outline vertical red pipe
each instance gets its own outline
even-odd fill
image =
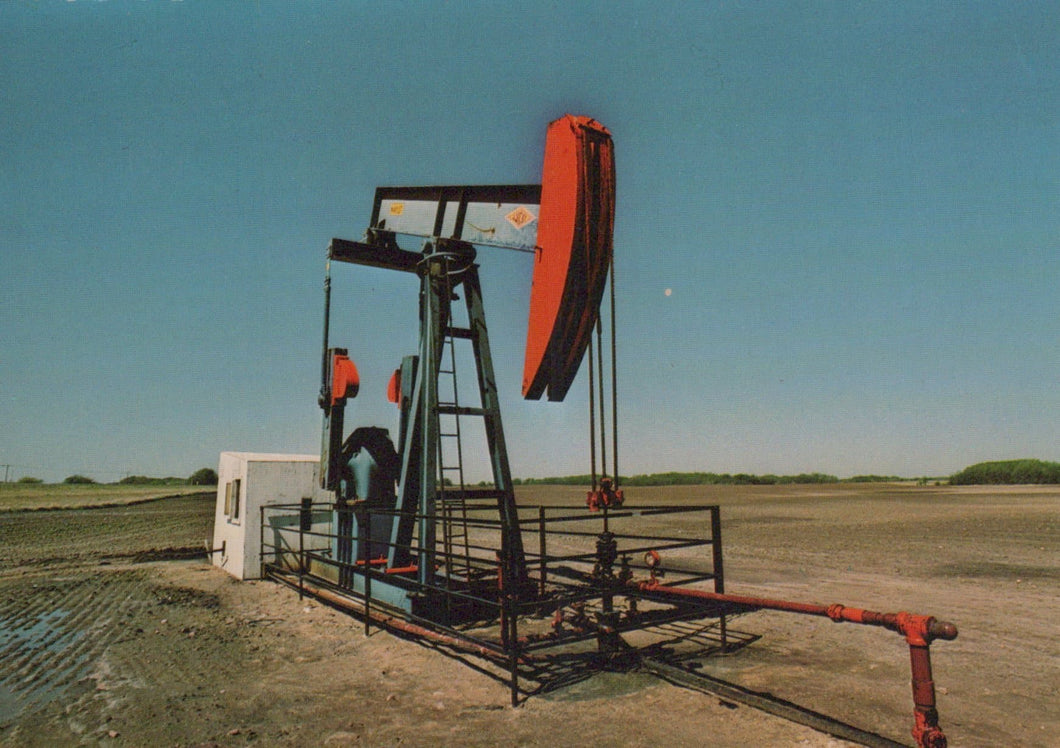
[[[914,701],[914,725],[912,735],[920,748],[947,748],[947,739],[938,724],[938,714],[936,706],[935,692],[931,668],[929,647],[910,644],[910,653],[912,676],[912,689]]]

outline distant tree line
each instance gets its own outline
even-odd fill
[[[188,479],[169,476],[171,477],[160,478],[138,475],[131,475],[125,477],[118,481],[118,485],[143,485],[148,486],[163,485],[187,485]]]
[[[210,468],[201,468],[187,478],[171,477],[160,478],[138,475],[127,476],[118,481],[116,485],[133,485],[156,486],[183,485],[217,485],[218,479],[216,471]],[[99,482],[90,477],[79,474],[73,474],[65,478],[61,483],[71,485],[95,485]],[[42,480],[32,476],[23,476],[17,482],[21,484],[43,484]]]
[[[895,482],[909,480],[900,476],[860,475],[841,479],[833,475],[815,472],[792,475],[766,475],[701,472],[667,472],[621,477],[619,484],[626,486],[719,485],[768,485]],[[1060,484],[1060,463],[1030,459],[978,463],[950,476],[948,482],[952,485],[1031,484]],[[201,468],[186,478],[170,477],[160,478],[136,475],[128,476],[118,481],[118,485],[217,485],[218,479],[217,472],[210,468]],[[591,483],[591,475],[579,475],[513,479],[514,485],[587,485]],[[97,484],[94,479],[75,473],[62,481],[66,484]],[[41,479],[25,475],[16,482],[23,484],[40,484]],[[930,480],[939,486],[940,480],[920,477],[917,484],[926,486]]]
[[[668,472],[650,474],[636,475],[620,478],[619,483],[624,486],[716,485],[771,485],[794,484],[823,484],[841,482],[838,477],[821,473],[805,473],[787,476],[772,475],[733,474],[721,474],[706,472]],[[557,485],[589,485],[592,477],[588,475],[516,479],[513,483],[524,485],[544,484]]]
[[[949,481],[950,485],[1049,484],[1060,484],[1060,463],[1043,461],[1036,459],[1017,459],[1019,460],[998,461],[978,463],[950,476]]]
[[[897,476],[867,475],[859,475],[848,478],[841,479],[841,482],[856,483],[872,483],[895,482],[904,481],[909,479]],[[927,482],[929,478],[920,478],[919,481]]]
[[[720,485],[765,485],[899,482],[915,479],[918,485],[941,485],[948,479],[923,477],[918,479],[872,474],[855,476],[841,479],[833,475],[818,473],[804,473],[788,476],[697,472],[668,472],[624,477],[618,482],[625,486]],[[950,476],[947,482],[952,485],[1029,484],[1060,484],[1060,463],[1030,459],[978,463]],[[591,481],[589,474],[569,476],[515,479],[515,485],[588,485]]]

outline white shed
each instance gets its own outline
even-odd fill
[[[333,495],[320,488],[318,479],[320,458],[316,455],[272,454],[237,452],[222,452],[220,456],[213,542],[213,563],[239,579],[255,579],[260,577],[261,553],[261,506],[280,504],[297,504],[305,497],[321,502],[333,500]]]

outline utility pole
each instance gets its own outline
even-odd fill
[[[4,464],[3,466],[5,470],[4,479],[3,483],[5,486],[8,482],[10,469],[13,466],[9,464]]]

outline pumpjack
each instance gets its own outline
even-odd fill
[[[372,596],[399,609],[430,617],[443,610],[431,590],[455,586],[480,590],[496,583],[497,572],[515,588],[528,588],[528,574],[503,427],[474,245],[534,249],[536,258],[523,393],[529,398],[563,399],[576,374],[595,326],[612,252],[614,185],[612,142],[608,130],[589,118],[568,116],[551,125],[546,146],[545,177],[542,185],[383,187],[376,190],[369,227],[361,241],[333,239],[329,246],[325,290],[325,333],[320,402],[324,415],[320,476],[322,488],[335,492],[339,535],[348,537],[335,552],[340,566],[366,560],[361,534],[372,537],[368,562],[392,573],[373,583]],[[359,377],[346,349],[329,347],[331,262],[370,266],[419,276],[419,352],[403,359],[387,390],[400,412],[397,445],[379,428],[357,429],[344,439],[344,412],[348,399],[356,395]],[[463,480],[462,422],[482,420],[492,477],[490,487],[468,487]],[[499,524],[501,570],[495,561],[476,557],[467,547],[467,511],[482,519],[490,506]],[[455,347],[462,340],[470,344],[478,402],[460,402]],[[361,528],[355,507],[361,502],[375,511],[368,527]],[[400,248],[398,235],[419,237],[419,253]],[[363,594],[364,575],[346,575]],[[464,301],[460,322],[456,301]]]
[[[328,505],[268,506],[275,542],[262,541],[262,573],[362,616],[366,627],[380,625],[478,654],[508,669],[513,706],[519,702],[519,678],[540,659],[539,650],[593,640],[604,663],[637,655],[622,633],[710,620],[717,651],[731,651],[755,639],[729,633],[727,617],[757,610],[780,610],[887,628],[904,636],[911,652],[916,745],[943,748],[947,741],[938,723],[928,646],[935,639],[955,639],[957,627],[928,616],[882,613],[840,605],[825,606],[726,594],[723,567],[718,506],[629,508],[619,484],[613,250],[615,195],[614,148],[609,130],[591,118],[567,115],[548,125],[541,184],[377,187],[368,226],[361,241],[332,238],[327,253],[319,406],[324,410],[319,483],[335,497]],[[563,401],[582,366],[588,364],[591,475],[584,508],[518,505],[509,464],[480,278],[477,247],[501,247],[534,253],[534,266],[522,387],[524,398]],[[388,398],[398,406],[397,440],[379,426],[361,426],[346,434],[345,409],[360,387],[359,373],[348,349],[330,345],[332,263],[370,266],[418,277],[419,342],[416,352],[403,358],[389,381]],[[808,710],[788,709],[641,654],[638,662],[663,677],[775,712],[838,736],[875,745],[889,742]],[[647,536],[641,528],[622,532],[645,517],[684,512],[707,515],[708,538]],[[464,482],[465,433],[469,419],[480,422],[492,480],[473,487]],[[610,413],[606,401],[602,308],[606,288],[610,288]],[[552,613],[551,631],[520,634],[521,620]],[[458,384],[457,361],[472,361],[472,395]],[[688,560],[697,548],[708,548],[705,558]],[[601,525],[598,533],[582,531],[587,522]],[[402,247],[412,238],[419,250]]]

